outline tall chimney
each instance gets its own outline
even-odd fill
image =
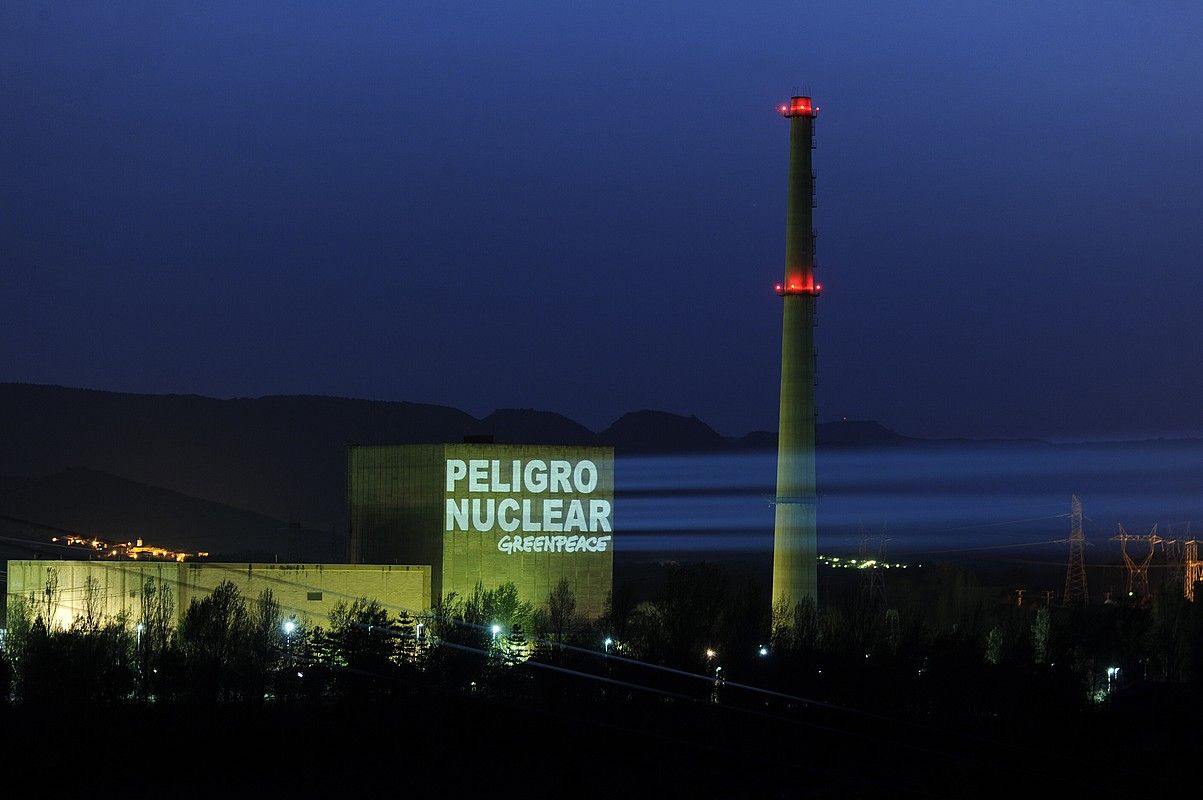
[[[814,179],[811,156],[816,110],[808,96],[795,96],[778,110],[790,123],[790,159],[788,183],[785,278],[775,289],[784,302],[777,483],[776,490],[772,598],[775,610],[784,607],[791,613],[786,622],[792,622],[793,607],[807,597],[817,601],[815,434],[814,380],[815,376],[814,331],[815,302],[821,288],[814,280],[815,239],[812,224],[812,209],[814,205]]]

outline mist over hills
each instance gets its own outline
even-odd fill
[[[0,515],[88,534],[115,538],[138,535],[170,548],[238,553],[267,550],[280,558],[323,559],[338,555],[345,522],[346,447],[350,444],[459,442],[466,436],[492,435],[497,442],[614,446],[620,455],[772,452],[777,434],[757,431],[735,439],[722,436],[700,419],[651,410],[629,412],[598,433],[558,413],[525,409],[501,409],[480,419],[454,408],[428,404],[307,396],[218,399],[194,395],[147,395],[12,383],[0,385],[0,477]],[[871,421],[843,421],[818,425],[818,445],[825,452],[881,450],[918,451],[951,447],[984,450],[1026,447],[1090,449],[1090,445],[1053,445],[1042,442],[934,441],[905,437]]]
[[[730,440],[695,418],[648,410],[626,413],[607,429],[597,433],[559,414],[528,409],[502,409],[480,419],[453,408],[420,403],[372,401],[319,396],[272,396],[248,399],[217,399],[194,395],[144,395],[40,385],[0,383],[0,475],[32,477],[82,470],[56,479],[67,497],[89,479],[101,484],[104,474],[320,531],[341,530],[345,520],[345,452],[348,444],[457,442],[470,435],[491,435],[499,442],[615,446],[620,453],[709,452],[775,446],[775,434],[760,433]],[[871,423],[820,425],[821,444],[886,443],[904,438]],[[13,490],[9,486],[0,514],[68,520],[31,502],[12,507]],[[53,508],[51,491],[36,495]],[[129,492],[112,494],[114,505]]]

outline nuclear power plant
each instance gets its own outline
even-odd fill
[[[815,409],[814,394],[815,360],[813,335],[815,304],[821,288],[814,278],[815,235],[813,230],[814,184],[811,153],[814,146],[814,123],[817,112],[809,96],[795,96],[778,110],[790,123],[790,154],[786,230],[785,280],[776,286],[776,293],[784,299],[777,483],[776,487],[772,595],[774,610],[783,607],[790,609],[805,598],[817,599],[815,439]]]

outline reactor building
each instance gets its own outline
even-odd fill
[[[814,186],[811,152],[814,146],[814,125],[817,109],[809,96],[795,96],[778,110],[790,122],[790,156],[788,178],[785,273],[783,282],[776,285],[776,293],[783,298],[783,324],[777,482],[776,486],[772,591],[774,610],[783,606],[790,609],[805,598],[817,600],[816,500],[815,456],[816,418],[814,395],[815,371],[814,333],[816,300],[822,287],[815,280],[815,237],[813,228]]]
[[[614,452],[612,448],[462,443],[440,444],[350,446],[348,456],[349,561],[354,564],[430,564],[432,597],[436,600],[470,596],[478,584],[487,590],[512,581],[521,599],[541,607],[560,580],[566,578],[576,597],[578,614],[596,618],[604,613],[613,582],[613,536]]]

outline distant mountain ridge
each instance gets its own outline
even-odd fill
[[[619,453],[691,453],[775,448],[776,434],[760,432],[737,438],[724,437],[698,418],[645,409],[625,414],[598,433],[558,413],[528,409],[500,409],[481,419],[454,408],[430,404],[365,400],[309,395],[222,399],[193,395],[148,395],[30,384],[0,383],[0,476],[59,476],[60,489],[71,482],[61,475],[87,476],[100,485],[110,476],[320,531],[341,530],[345,522],[345,463],[348,444],[458,442],[466,436],[492,435],[499,443],[613,445]],[[821,423],[817,435],[820,446],[890,445],[912,441],[873,422]]]

